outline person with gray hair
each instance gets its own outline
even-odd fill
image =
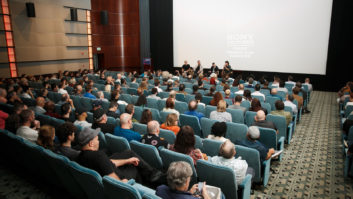
[[[108,99],[104,98],[104,94],[103,91],[98,91],[97,94],[98,99],[102,101],[108,102]]]
[[[121,126],[119,126],[115,127],[114,131],[114,135],[123,137],[127,139],[129,143],[131,140],[135,140],[139,142],[141,140],[141,136],[139,133],[132,130],[131,131],[132,125],[132,117],[131,115],[127,113],[123,113],[120,117],[120,122]]]
[[[168,142],[159,136],[160,129],[158,121],[153,120],[147,123],[147,134],[144,135],[141,140],[142,143],[152,145],[158,148],[161,146],[165,147],[163,148],[168,148]]]
[[[168,185],[162,185],[157,187],[156,191],[156,195],[164,199],[196,199],[201,198],[195,194],[198,189],[198,184],[194,184],[188,191],[188,189],[190,182],[191,177],[193,173],[192,169],[189,163],[182,161],[178,161],[171,163],[168,169],[167,174],[167,179]],[[206,185],[204,181],[201,194],[204,199],[208,199],[210,198],[207,192]]]
[[[262,162],[271,158],[271,157],[276,151],[272,148],[268,148],[258,140],[260,137],[260,132],[257,126],[250,126],[246,135],[247,139],[242,140],[235,143],[236,145],[240,145],[258,150],[260,155],[260,158],[261,162]],[[280,153],[281,152],[275,154],[277,154],[277,157]]]

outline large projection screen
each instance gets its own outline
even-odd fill
[[[191,66],[196,67],[196,61],[200,59],[204,68],[209,68],[213,61],[222,69],[225,60],[229,60],[233,70],[260,71],[313,74],[325,75],[330,27],[332,4],[332,0],[173,0],[173,30],[174,52],[174,65],[180,67],[186,59]]]

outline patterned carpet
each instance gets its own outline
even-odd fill
[[[340,198],[344,199],[353,198],[353,180],[343,178],[343,159],[338,114],[338,106],[336,102],[336,93],[322,92],[315,91],[312,94],[309,106],[310,114],[304,114],[301,121],[297,126],[291,144],[286,147],[282,162],[273,162],[271,166],[272,173],[267,188],[255,187],[255,193],[251,198]],[[64,196],[59,195],[41,184],[35,183],[27,176],[17,174],[13,169],[9,169],[0,163],[0,199],[7,198],[11,199],[20,198],[68,198]]]

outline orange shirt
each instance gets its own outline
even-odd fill
[[[164,124],[161,124],[160,128],[168,130],[173,131],[175,135],[177,135],[180,129],[180,127],[178,126],[167,126],[166,123],[162,123]]]

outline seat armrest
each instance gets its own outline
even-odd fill
[[[248,174],[247,174],[241,184],[238,185],[238,187],[241,191],[241,197],[239,198],[250,198],[251,186],[251,181],[252,175]]]
[[[126,183],[130,185],[134,185],[136,183],[134,179],[131,179]]]

